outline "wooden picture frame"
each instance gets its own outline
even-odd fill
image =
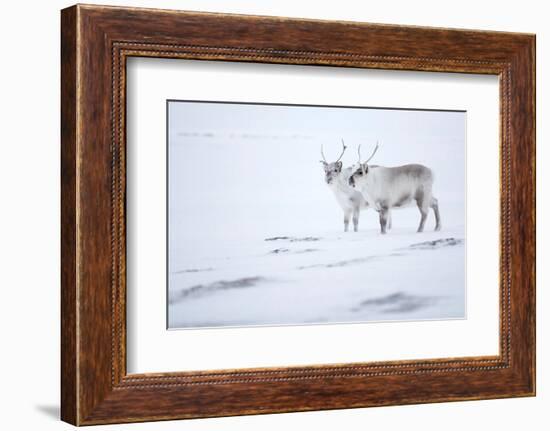
[[[527,396],[535,395],[535,35],[523,34],[264,17],[79,5],[62,10],[61,43],[62,54],[61,133],[62,245],[61,420],[80,425],[330,409]],[[500,219],[500,355],[492,357],[472,357],[276,368],[145,374],[126,374],[125,151],[125,64],[130,56],[334,66],[359,68],[492,74],[500,77],[501,214]]]

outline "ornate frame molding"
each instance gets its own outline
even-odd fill
[[[62,419],[74,424],[90,424],[383,405],[534,395],[535,367],[535,244],[534,39],[532,35],[286,19],[78,5],[62,11]],[[131,56],[336,66],[347,67],[493,74],[500,76],[501,132],[501,207],[500,354],[495,356],[257,369],[127,375],[126,370],[126,272],[125,251],[126,59]],[[270,30],[258,36],[254,30],[261,27]],[[340,39],[322,38],[336,31]],[[314,34],[321,41],[308,41],[306,36]]]

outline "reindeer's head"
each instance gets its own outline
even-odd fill
[[[323,162],[322,161],[325,173],[325,179],[326,183],[330,185],[331,184],[338,178],[342,170],[342,162],[340,161],[339,161],[331,163]]]
[[[368,158],[366,162],[362,163],[361,160],[361,156],[360,151],[361,145],[359,145],[358,150],[358,166],[353,173],[349,178],[348,182],[351,187],[360,189],[366,180],[368,176],[369,171],[369,167],[368,163],[374,156],[378,148],[378,141],[376,146],[371,156]]]
[[[368,173],[369,168],[368,165],[364,164],[359,164],[359,166],[353,173],[349,178],[348,181],[349,185],[354,188],[360,188],[362,182],[367,179],[366,178]]]
[[[335,162],[329,163],[326,161],[323,150],[323,148],[321,145],[321,153],[323,160],[319,161],[323,164],[323,166],[325,173],[325,180],[328,185],[332,184],[340,175],[342,171],[343,165],[341,161],[340,161],[347,147],[345,145],[343,139],[342,142],[343,147],[341,155]]]

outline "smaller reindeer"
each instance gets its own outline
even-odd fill
[[[361,163],[360,145],[358,149],[359,161],[359,167],[349,178],[349,185],[362,192],[364,198],[379,214],[381,233],[385,235],[392,208],[400,208],[408,206],[415,202],[421,213],[420,223],[417,232],[423,232],[429,209],[433,209],[436,221],[435,231],[439,231],[442,227],[437,199],[432,195],[433,173],[428,167],[418,164],[411,164],[395,167],[386,167],[367,164],[373,158],[378,148],[378,142],[373,152],[365,163]]]
[[[348,182],[349,178],[353,172],[352,166],[344,169],[341,160],[347,148],[342,140],[343,150],[336,162],[328,163],[325,158],[322,145],[321,146],[321,153],[323,160],[320,161],[323,165],[325,173],[325,180],[327,184],[332,191],[337,201],[344,213],[344,232],[348,231],[350,216],[352,217],[354,231],[357,232],[359,220],[360,210],[368,207],[368,204],[361,193],[349,186]]]

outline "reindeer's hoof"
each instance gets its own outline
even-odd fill
[[[436,225],[435,230],[436,232],[441,231],[442,227],[441,225],[437,226]]]

